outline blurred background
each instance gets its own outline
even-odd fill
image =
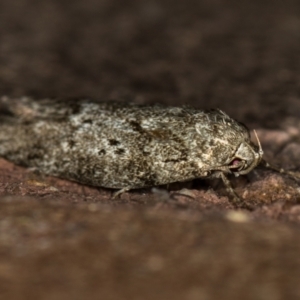
[[[182,1],[160,0],[76,0],[72,1],[64,0],[1,0],[0,5],[0,94],[13,95],[32,95],[38,97],[74,97],[87,96],[104,100],[113,99],[143,103],[161,102],[174,105],[187,104],[202,108],[221,108],[232,116],[252,126],[262,125],[275,128],[279,119],[287,115],[299,116],[300,106],[300,51],[300,2],[296,0],[279,1],[265,0],[250,1],[222,0],[188,0]]]
[[[21,300],[27,299],[66,300],[88,299],[121,300],[129,299],[194,300],[287,300],[300,299],[299,279],[300,275],[300,196],[299,183],[270,171],[256,169],[247,176],[242,176],[233,181],[236,192],[254,206],[253,212],[233,210],[221,185],[214,188],[200,180],[181,193],[145,190],[124,193],[119,199],[112,199],[112,190],[84,186],[76,183],[43,176],[0,159],[0,299]],[[191,105],[201,109],[219,108],[252,128],[257,128],[267,159],[291,170],[300,171],[300,0],[294,0],[71,0],[0,0],[0,95],[46,97],[89,97],[106,101],[114,100],[141,103],[162,103],[170,105]]]

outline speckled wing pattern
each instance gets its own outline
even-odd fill
[[[35,100],[27,97],[17,99],[4,97],[0,101],[0,155],[17,164],[36,168],[43,173],[77,181],[84,184],[119,189],[132,189],[190,180],[195,178],[218,177],[226,173],[248,173],[257,163],[258,147],[251,143],[248,129],[219,110],[203,111],[187,107],[167,107],[159,105],[147,106],[109,102],[100,102],[87,99],[70,100],[50,99]]]

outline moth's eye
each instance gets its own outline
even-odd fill
[[[245,166],[245,161],[239,158],[235,158],[228,164],[230,165],[228,165],[232,172],[239,171]]]
[[[234,158],[230,165],[234,166],[239,165],[240,165],[241,159],[235,158]]]

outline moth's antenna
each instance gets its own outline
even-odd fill
[[[269,164],[268,162],[263,159],[262,158],[263,152],[260,141],[259,140],[256,130],[253,130],[254,133],[256,138],[259,149],[259,151],[261,162],[260,160],[261,165],[268,169],[270,169],[276,172],[287,175],[293,179],[295,180],[299,180],[300,178],[299,174],[296,174],[298,173],[292,171],[288,171],[282,168],[277,167]]]
[[[255,135],[259,148],[259,153],[262,157],[263,153],[263,152],[261,144],[256,131],[255,128],[253,131]]]

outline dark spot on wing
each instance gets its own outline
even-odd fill
[[[141,132],[143,132],[144,131],[140,124],[141,123],[139,123],[136,121],[131,120],[130,122],[129,120],[129,123],[131,127],[134,131]]]
[[[83,120],[83,123],[87,124],[91,124],[94,122],[90,119],[85,119],[87,120]]]
[[[71,149],[75,146],[76,142],[73,140],[69,140],[68,142],[69,146]]]
[[[121,155],[125,153],[125,150],[121,148],[117,149],[116,149],[115,153],[119,155]]]
[[[120,142],[114,139],[111,139],[109,140],[108,141],[111,146],[116,146],[120,144]]]
[[[102,149],[97,153],[101,156],[106,154],[106,151],[103,149]]]
[[[44,156],[40,153],[30,153],[29,155],[28,153],[27,159],[30,160],[40,159]]]

